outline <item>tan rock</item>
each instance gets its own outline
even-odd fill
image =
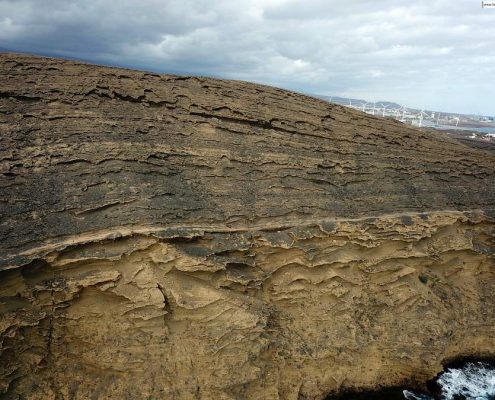
[[[406,384],[418,386],[441,370],[444,362],[457,356],[495,356],[495,156],[436,133],[423,131],[288,91],[248,83],[146,73],[22,55],[1,54],[0,69],[0,390],[6,398],[47,399],[320,399],[343,388],[373,388]]]

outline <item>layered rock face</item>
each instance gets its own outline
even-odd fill
[[[0,57],[0,391],[6,399],[320,399],[344,388],[366,389],[404,384],[413,386],[434,376],[451,357],[495,354],[495,155],[468,147],[445,136],[422,131],[288,91],[248,83],[154,74],[3,53]]]

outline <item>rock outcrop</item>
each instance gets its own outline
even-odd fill
[[[495,355],[495,154],[468,147],[444,135],[419,130],[285,90],[241,82],[153,74],[15,54],[1,54],[0,61],[0,392],[8,399],[319,399],[343,389],[371,389],[383,386],[418,385],[437,374],[445,361],[458,356]]]

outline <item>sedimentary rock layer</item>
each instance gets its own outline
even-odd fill
[[[3,53],[0,57],[0,333],[0,391],[11,398],[220,399],[318,399],[343,388],[363,388],[423,382],[440,371],[443,360],[464,355],[494,355],[495,343],[495,223],[495,155],[466,146],[441,134],[423,131],[284,90],[240,82],[155,74]]]

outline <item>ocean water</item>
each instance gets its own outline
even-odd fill
[[[444,400],[495,400],[495,366],[484,362],[469,362],[461,367],[455,368],[449,368],[437,378],[436,383],[439,393],[437,398]],[[405,399],[410,400],[434,400],[435,398],[428,395],[416,393],[404,389],[403,394]]]
[[[441,125],[439,126],[431,126],[436,129],[443,130],[445,129],[462,131],[466,130],[468,131],[487,134],[487,135],[491,136],[495,135],[495,127],[478,127],[474,128],[458,127],[447,125]]]
[[[413,391],[398,387],[385,388],[377,391],[369,391],[353,392],[345,391],[338,393],[328,395],[325,400],[436,400],[495,400],[495,360],[460,360],[450,367],[449,366],[433,380],[426,384],[430,392],[428,394]]]
[[[478,128],[475,128],[474,131],[482,133],[485,133],[491,135],[495,135],[495,127],[482,127]]]
[[[483,134],[487,134],[485,135],[490,136],[494,137],[495,135],[495,128],[493,127],[481,127],[477,128],[471,128],[467,129],[467,130]]]

